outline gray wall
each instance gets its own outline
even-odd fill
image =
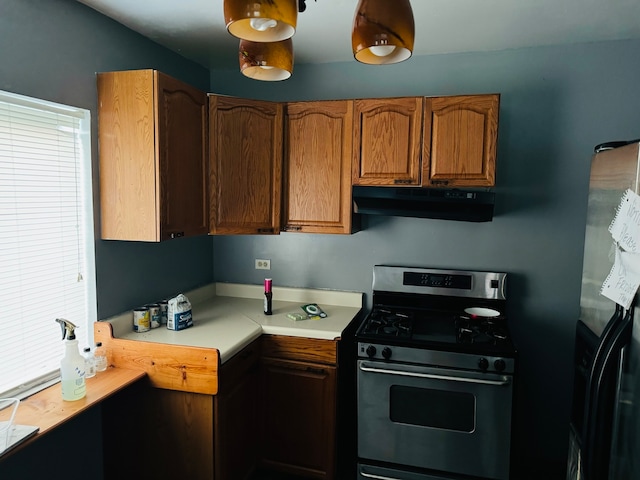
[[[94,198],[96,221],[96,257],[98,318],[103,318],[193,287],[208,283],[212,280],[211,240],[205,236],[194,239],[182,239],[164,244],[104,241],[99,239],[97,116],[97,102],[95,72],[103,71],[154,68],[188,82],[204,91],[208,90],[209,74],[208,70],[173,53],[73,0],[0,0],[0,89],[84,108],[91,110],[92,124],[92,162],[94,174]]]
[[[215,280],[260,283],[264,275],[253,269],[253,258],[271,258],[274,284],[363,291],[370,295],[372,265],[386,263],[505,271],[510,273],[510,321],[521,355],[521,373],[518,394],[518,455],[532,473],[538,465],[549,471],[543,478],[563,478],[571,384],[571,367],[574,327],[578,314],[582,249],[590,154],[596,142],[639,137],[640,101],[637,90],[639,41],[615,42],[473,54],[416,57],[396,66],[370,67],[353,62],[315,66],[297,65],[291,80],[273,85],[244,79],[235,69],[208,72],[72,0],[0,0],[0,89],[91,109],[94,122],[92,151],[94,169],[97,164],[95,72],[120,69],[156,68],[210,92],[274,100],[291,100],[418,95],[440,95],[501,92],[497,183],[497,216],[492,223],[481,224],[380,217],[364,220],[363,231],[351,236],[287,234],[271,237],[226,237],[183,239],[158,245],[96,240],[99,318],[103,318],[148,301]],[[99,418],[91,414],[69,426],[81,438],[91,438],[80,455],[94,459],[95,473],[85,469],[84,475],[100,479]],[[19,474],[28,462],[36,463],[37,452],[28,449],[0,465],[1,478],[24,478]],[[55,453],[59,440],[53,436],[45,445]],[[47,478],[58,478],[48,468]]]
[[[156,68],[207,91],[209,79],[209,71],[165,49],[73,0],[0,0],[0,89],[81,107],[91,110],[92,122],[92,151],[94,178],[97,182],[97,111],[95,72],[126,69]],[[97,280],[98,316],[104,318],[158,298],[211,282],[213,276],[211,239],[205,236],[197,239],[181,239],[159,245],[127,242],[112,242],[95,240]],[[100,407],[96,407],[22,451],[0,463],[0,476],[3,480],[33,478],[67,479],[102,478]],[[94,195],[98,225],[98,193],[96,181]],[[69,445],[73,445],[73,454],[69,454]],[[96,239],[100,235],[96,227]]]
[[[383,217],[364,218],[364,230],[351,236],[336,236],[288,233],[270,237],[215,237],[214,242],[215,279],[221,281],[260,283],[264,272],[253,270],[253,258],[269,258],[274,285],[345,289],[371,293],[372,265],[381,263],[509,272],[509,314],[511,327],[520,353],[517,426],[517,456],[532,476],[538,467],[546,474],[538,478],[564,478],[571,391],[574,328],[578,316],[586,201],[592,146],[607,140],[640,138],[639,62],[640,41],[613,42],[468,54],[416,57],[395,66],[367,66],[355,62],[295,67],[292,79],[274,85],[245,79],[235,70],[211,71],[211,92],[272,100],[291,100],[483,93],[501,93],[497,179],[496,217],[491,223],[477,224],[445,221]]]

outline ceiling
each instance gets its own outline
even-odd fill
[[[640,38],[640,0],[412,0],[412,6],[416,27],[414,56],[466,52],[490,51],[537,46]],[[224,68],[238,65],[238,40],[226,32],[223,14],[223,0],[78,0],[162,45],[208,68]],[[293,41],[296,64],[354,61],[351,49],[351,28],[358,0],[306,0],[306,11],[299,14],[297,29]]]

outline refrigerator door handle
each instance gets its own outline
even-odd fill
[[[586,432],[588,429],[591,407],[593,400],[593,393],[596,375],[600,368],[601,360],[605,350],[610,342],[611,337],[619,322],[624,319],[624,309],[621,305],[616,304],[614,313],[610,319],[606,324],[604,329],[600,337],[600,340],[593,355],[589,369],[586,386],[586,395],[583,414],[583,428]],[[586,433],[583,433],[583,439],[587,437]]]
[[[606,466],[601,464],[600,456],[596,460],[598,442],[603,436],[599,429],[599,423],[605,407],[606,398],[605,380],[612,378],[617,378],[617,374],[611,377],[611,369],[617,365],[621,350],[630,342],[634,310],[632,307],[627,313],[622,320],[617,322],[605,344],[599,359],[594,358],[594,371],[593,382],[588,393],[591,399],[585,424],[584,473],[585,480],[598,480],[606,472],[598,471]],[[605,452],[603,456],[608,457],[610,452]],[[606,442],[605,448],[609,448],[610,443]],[[604,452],[599,452],[602,457]]]

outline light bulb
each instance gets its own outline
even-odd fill
[[[266,31],[277,26],[277,21],[273,19],[269,18],[251,18],[250,23],[251,27],[255,30],[262,32]]]
[[[396,47],[397,46],[391,45],[374,45],[369,48],[371,52],[375,55],[379,57],[384,57],[389,55],[395,51]]]

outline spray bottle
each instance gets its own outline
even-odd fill
[[[65,319],[55,319],[61,325],[62,335],[62,339],[65,340],[65,354],[61,361],[60,371],[61,373],[62,398],[66,401],[72,401],[84,398],[86,394],[85,373],[85,359],[80,353],[78,345],[78,341],[75,336],[75,328],[77,328],[73,323]]]

